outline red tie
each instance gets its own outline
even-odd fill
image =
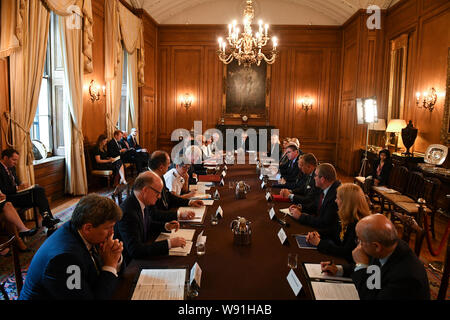
[[[321,209],[324,197],[324,192],[322,191],[320,195],[320,197],[318,209],[317,214],[320,214],[320,209]]]

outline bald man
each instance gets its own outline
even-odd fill
[[[163,187],[163,182],[157,174],[150,171],[142,173],[136,178],[131,195],[127,197],[120,207],[123,213],[123,218],[116,224],[115,233],[118,238],[124,242],[124,257],[127,264],[132,259],[143,259],[159,255],[167,255],[170,248],[180,247],[184,247],[186,243],[185,238],[177,237],[162,241],[148,243],[150,240],[155,237],[161,232],[169,232],[174,229],[178,232],[179,226],[178,220],[165,223],[152,220],[152,214],[156,209],[155,204],[160,197]]]
[[[358,290],[359,295],[361,300],[392,300],[396,299],[421,300],[430,300],[430,290],[427,275],[423,264],[409,247],[407,243],[400,239],[392,222],[382,214],[376,214],[364,218],[356,225],[356,233],[360,244],[353,250],[353,259],[357,266],[336,266],[326,262],[322,262],[322,271],[334,275],[351,276]],[[374,283],[372,277],[373,271],[368,273],[368,267],[376,264],[381,268],[379,289],[368,284]]]

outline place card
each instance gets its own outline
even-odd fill
[[[199,289],[201,285],[201,279],[202,271],[200,267],[197,262],[196,262],[191,270],[190,277],[190,282],[191,286],[196,285]]]
[[[225,172],[227,171],[222,171],[222,177],[225,178],[227,173]]]
[[[270,201],[271,197],[272,197],[270,193],[271,192],[267,192],[265,197],[267,201]]]
[[[266,184],[264,181],[261,185],[261,189],[264,189],[266,185]]]
[[[285,241],[286,243],[287,237],[287,236],[283,228],[281,228],[280,232],[279,230],[278,236],[282,245],[284,245]]]
[[[224,186],[225,184],[223,178],[222,179],[220,183],[220,186]]]
[[[215,194],[214,192],[214,197],[216,200],[220,199],[220,194],[218,190],[216,190]]]
[[[287,277],[288,282],[296,297],[299,294],[302,288],[302,285],[295,273],[293,269],[292,268]]]
[[[219,216],[219,214],[222,219],[223,217],[223,208],[222,210],[221,206],[219,206],[216,212],[216,216]]]
[[[270,218],[272,221],[275,216],[275,211],[272,207],[271,210],[270,209],[269,213]]]
[[[261,172],[261,174],[259,178],[261,180],[263,180],[264,176]]]
[[[227,172],[228,168],[225,164],[224,168]]]
[[[205,231],[203,231],[198,235],[196,245],[203,244],[207,243],[206,242],[206,238],[208,237],[204,236],[203,237],[203,232]]]

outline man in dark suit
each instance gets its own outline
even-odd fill
[[[281,190],[280,195],[285,198],[289,198],[292,203],[299,205],[301,205],[303,211],[308,212],[313,212],[317,211],[317,200],[321,192],[320,188],[316,187],[315,180],[316,169],[318,164],[317,159],[313,154],[306,154],[301,156],[298,162],[301,173],[302,173],[300,177],[297,181],[294,188],[292,190],[284,189]]]
[[[159,210],[163,210],[163,215],[155,216],[156,212],[152,213],[154,214],[153,218],[159,221],[184,220],[190,220],[195,216],[194,212],[178,213],[178,208],[190,206],[195,207],[199,207],[203,206],[203,202],[199,200],[191,200],[182,198],[170,192],[165,183],[164,174],[167,172],[170,165],[170,158],[166,151],[156,151],[151,155],[150,162],[150,170],[158,175],[162,180],[164,185],[162,191],[160,199],[156,202],[156,206]]]
[[[121,269],[123,245],[117,240],[113,240],[113,231],[114,225],[122,216],[120,209],[112,200],[95,194],[90,194],[79,201],[72,215],[71,221],[65,224],[45,241],[34,256],[28,271],[24,286],[20,295],[20,300],[52,300],[71,299],[76,300],[109,299],[118,280],[117,273]]]
[[[303,224],[313,227],[330,236],[334,235],[338,229],[338,207],[336,203],[336,197],[337,189],[341,184],[341,182],[337,180],[336,169],[330,164],[325,163],[318,166],[315,176],[315,185],[322,190],[322,191],[317,199],[317,212],[310,211],[309,214],[305,212],[298,206],[294,205],[290,207],[290,211],[293,217]]]
[[[288,158],[288,164],[284,167],[280,167],[280,172],[281,178],[279,183],[272,186],[273,188],[292,189],[294,188],[300,173],[299,165],[298,163],[300,156],[299,150],[295,144],[289,144],[287,148],[286,154]]]
[[[427,274],[423,264],[409,247],[407,243],[398,238],[396,229],[390,220],[382,214],[368,216],[359,221],[356,227],[356,233],[359,240],[359,244],[352,253],[355,265],[338,266],[322,261],[322,271],[334,275],[351,276],[356,286],[361,300],[430,300],[430,289]],[[379,285],[373,279],[374,271],[368,272],[369,266],[378,266],[380,270]]]
[[[15,166],[17,165],[19,158],[19,153],[13,149],[6,149],[1,153],[0,168],[0,191],[7,196],[6,200],[12,203],[17,208],[21,208],[38,207],[40,215],[43,217],[42,225],[48,228],[48,235],[49,235],[56,230],[55,225],[59,223],[60,219],[55,219],[52,214],[50,208],[45,192],[44,188],[37,185],[26,191],[30,186],[26,183],[22,183],[17,176]]]
[[[136,128],[132,128],[130,134],[127,138],[127,141],[130,147],[130,148],[134,148],[136,151],[141,152],[147,153],[147,155],[149,155],[147,149],[141,148],[143,147],[139,145],[137,139],[138,131]]]
[[[123,216],[116,226],[116,235],[124,244],[124,255],[126,263],[132,259],[144,259],[152,256],[163,255],[167,255],[170,248],[180,247],[184,247],[186,243],[185,238],[177,237],[162,241],[148,243],[152,238],[156,238],[160,232],[169,232],[174,229],[178,232],[179,224],[176,220],[168,223],[157,221],[153,218],[153,213],[158,211],[155,204],[160,197],[163,189],[163,182],[159,176],[150,170],[142,173],[136,178],[131,195],[127,197],[121,205]]]
[[[119,142],[120,146],[127,151],[121,154],[121,158],[124,163],[134,163],[139,174],[144,171],[148,169],[149,156],[147,152],[139,152],[129,145],[127,138],[127,133],[122,131],[122,137]]]
[[[238,152],[242,152],[249,151],[250,149],[248,136],[247,132],[244,131],[240,136],[238,134],[235,138],[235,143],[236,149]]]

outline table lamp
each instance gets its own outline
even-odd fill
[[[407,125],[405,120],[401,119],[393,119],[389,121],[388,126],[386,130],[387,133],[395,133],[395,152],[399,151],[398,150],[398,139],[401,132]]]

